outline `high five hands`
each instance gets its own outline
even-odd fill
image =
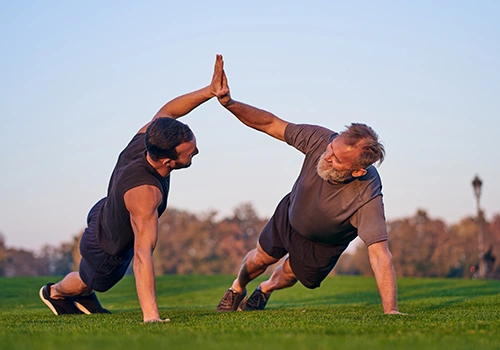
[[[227,83],[227,78],[223,68],[224,68],[223,56],[217,53],[212,80],[210,85],[213,96],[217,97],[220,103],[225,107],[231,100],[230,92],[229,87]]]

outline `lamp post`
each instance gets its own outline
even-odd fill
[[[478,176],[476,175],[472,182],[472,186],[473,186],[476,199],[477,209],[477,218],[478,240],[478,262],[479,278],[484,279],[486,275],[486,268],[484,260],[484,245],[482,212],[480,206],[480,201],[482,182]]]

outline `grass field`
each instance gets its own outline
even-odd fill
[[[343,349],[500,349],[500,281],[402,278],[398,279],[400,310],[409,315],[383,315],[373,278],[338,276],[328,278],[319,289],[309,290],[299,285],[273,294],[265,311],[226,313],[216,313],[215,308],[223,293],[235,276],[162,276],[156,280],[161,317],[170,317],[172,322],[165,324],[143,324],[132,277],[128,276],[109,292],[99,295],[103,305],[112,311],[113,315],[79,315],[55,316],[38,298],[38,289],[49,280],[45,278],[0,278],[0,349],[111,349],[142,350],[158,348],[207,350],[212,349]],[[258,283],[254,282],[248,288],[253,289]]]

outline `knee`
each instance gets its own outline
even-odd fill
[[[297,282],[297,278],[294,273],[290,266],[288,258],[282,266],[282,271],[283,275],[289,282],[293,283],[293,284]]]
[[[260,266],[267,266],[271,265],[275,263],[279,260],[269,255],[265,252],[264,252],[260,246],[258,248],[254,249],[251,253],[251,258],[255,264],[259,265]]]

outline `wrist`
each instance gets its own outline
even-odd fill
[[[232,105],[233,105],[235,101],[230,98],[232,97],[224,97],[226,98],[219,99],[219,101],[222,106],[226,108],[228,108]]]
[[[202,93],[204,97],[208,100],[216,96],[216,92],[214,88],[210,85],[208,85],[202,89]]]

